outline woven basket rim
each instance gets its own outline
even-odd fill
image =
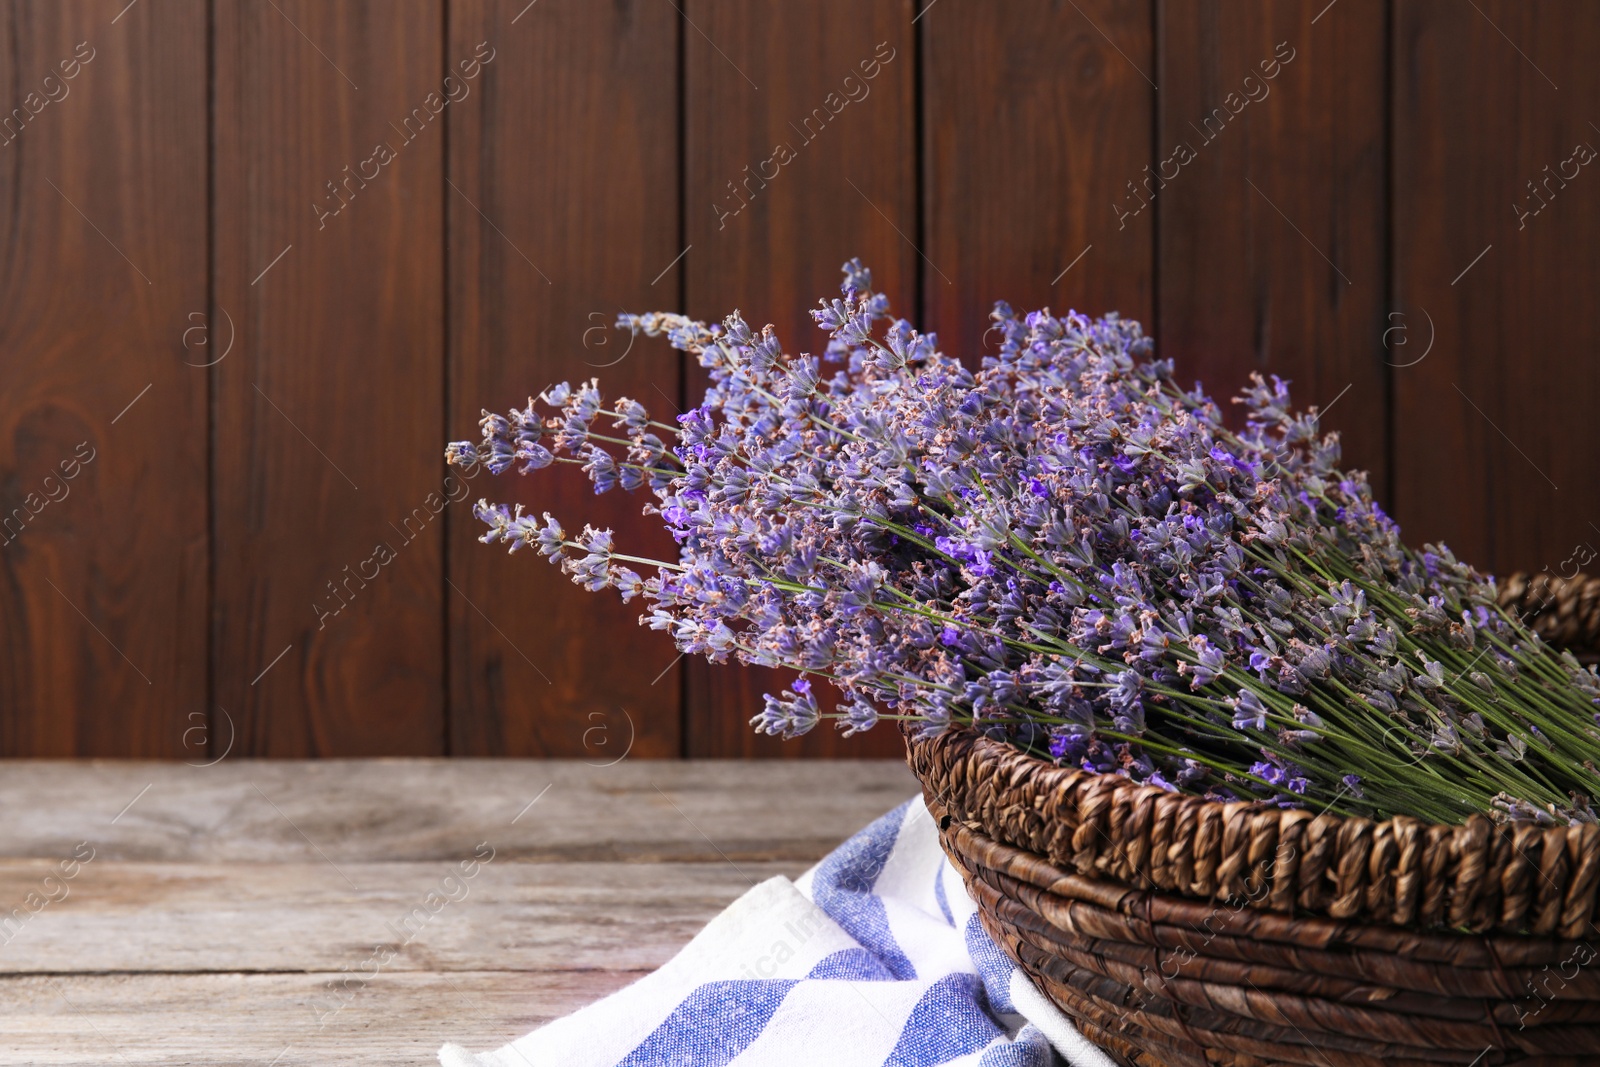
[[[1382,820],[1276,807],[1264,802],[1208,800],[1052,762],[963,725],[927,737],[903,722],[908,762],[920,781],[944,851],[960,873],[986,932],[1087,1036],[1128,1067],[1241,1067],[1273,1063],[1328,1067],[1438,1067],[1486,1062],[1573,1067],[1600,1061],[1600,975],[1565,971],[1592,961],[1600,864],[1600,828],[1498,824],[1479,814],[1454,827],[1403,816]],[[1515,576],[1500,588],[1501,600],[1554,644],[1593,653],[1600,644],[1600,579],[1568,579]]]
[[[1600,826],[1544,827],[1526,823],[1498,824],[1478,813],[1453,826],[1405,816],[1383,820],[1275,807],[1261,801],[1223,801],[1179,794],[1112,775],[1059,766],[961,725],[923,739],[911,723],[902,723],[909,765],[942,809],[997,841],[1040,855],[1067,871],[1202,900],[1250,898],[1254,905],[1288,913],[1424,928],[1437,927],[1575,937],[1590,933],[1600,881]],[[1499,584],[1499,601],[1554,644],[1582,652],[1600,651],[1600,577],[1516,574]]]
[[[1600,879],[1600,826],[1544,827],[1524,823],[1500,824],[1476,813],[1458,826],[1401,816],[1379,821],[1357,816],[1277,807],[1260,801],[1225,801],[1175,793],[1118,776],[1062,767],[962,725],[923,739],[905,725],[908,764],[944,811],[1001,842],[1038,854],[1066,871],[1203,900],[1250,898],[1257,906],[1297,914],[1416,927],[1443,927],[1577,937],[1590,931]]]

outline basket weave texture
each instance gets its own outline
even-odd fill
[[[988,933],[1085,1032],[1121,1062],[1139,1067],[1349,1067],[1524,1064],[1530,1067],[1600,1066],[1600,931],[1595,914],[1600,877],[1600,827],[1499,826],[1479,815],[1456,827],[1399,817],[1386,821],[1206,800],[1052,764],[965,728],[923,740],[907,735],[908,756],[947,853],[961,872]],[[1581,651],[1594,651],[1600,631],[1600,581],[1514,577],[1501,586],[1502,603],[1527,614],[1540,634]]]

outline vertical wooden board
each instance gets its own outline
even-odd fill
[[[926,7],[918,25],[924,42],[925,150],[924,207],[929,260],[923,279],[928,317],[946,349],[975,364],[984,347],[994,301],[1004,299],[1019,311],[1048,306],[1059,314],[1074,309],[1096,316],[1113,310],[1151,326],[1153,212],[1120,215],[1127,183],[1139,179],[1149,161],[1155,89],[1150,7],[1111,0],[1046,0],[992,5],[970,0],[944,0]]]
[[[178,756],[190,714],[206,715],[206,372],[184,366],[187,315],[206,311],[206,69],[204,5],[192,0],[123,12],[106,3],[16,3],[0,13],[0,334],[0,625],[5,647],[0,673],[0,756]]]
[[[1581,164],[1573,154],[1600,151],[1599,72],[1589,51],[1600,35],[1600,7],[1582,1],[1533,5],[1477,0],[1476,6],[1401,0],[1394,11],[1394,299],[1432,322],[1436,335],[1426,360],[1394,370],[1397,514],[1411,543],[1443,539],[1465,560],[1501,575],[1517,569],[1572,574],[1600,543],[1600,505],[1593,488],[1600,480],[1600,361],[1600,327],[1593,312],[1600,269],[1600,158]]]
[[[670,422],[681,386],[680,355],[660,342],[633,341],[612,328],[619,312],[671,308],[676,300],[676,275],[660,276],[678,253],[678,17],[665,3],[592,4],[574,0],[476,0],[453,3],[447,56],[456,63],[486,40],[497,53],[452,117],[447,201],[450,235],[450,436],[477,439],[480,408],[504,412],[556,382],[599,378],[605,397],[631,396]],[[681,676],[671,638],[639,626],[642,601],[623,605],[613,592],[588,593],[531,551],[509,558],[502,547],[477,544],[482,528],[465,501],[450,511],[447,601],[450,632],[452,753],[475,755],[569,756],[604,762],[622,756],[677,756],[681,745]],[[616,529],[619,552],[669,559],[674,546],[657,521],[641,516],[649,491],[596,496],[580,471],[562,466],[499,481],[480,471],[469,480],[471,495],[548,510],[575,533],[587,522]]]
[[[1322,429],[1342,431],[1345,465],[1370,471],[1380,495],[1385,487],[1387,412],[1385,360],[1405,360],[1404,329],[1389,334],[1395,355],[1385,350],[1385,6],[1381,0],[1345,0],[1333,8],[1311,5],[1162,2],[1158,12],[1160,86],[1157,159],[1122,203],[1158,213],[1158,351],[1176,362],[1177,377],[1186,385],[1200,379],[1236,423],[1242,421],[1231,401],[1254,371],[1291,380],[1296,405],[1331,407]]]
[[[687,253],[682,262],[688,313],[718,320],[737,307],[751,325],[774,324],[790,353],[819,349],[822,336],[808,314],[818,298],[838,295],[843,261],[858,255],[874,272],[874,281],[902,315],[913,316],[917,272],[913,8],[909,0],[752,5],[726,0],[685,4],[685,212]],[[887,728],[844,741],[826,724],[798,742],[755,736],[747,722],[761,708],[761,692],[782,689],[787,677],[776,672],[687,660],[687,753],[692,756],[885,756],[903,750],[897,733]],[[689,401],[695,400],[706,382],[697,366],[689,376]]]
[[[430,754],[443,748],[442,511],[443,250],[442,221],[444,124],[443,16],[438,0],[329,5],[300,0],[215,5],[215,320],[229,319],[238,333],[234,351],[215,368],[215,681],[218,701],[239,727],[239,754],[264,756]]]

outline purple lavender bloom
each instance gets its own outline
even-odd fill
[[[1191,688],[1197,690],[1215,680],[1224,670],[1226,663],[1226,655],[1203,636],[1197,636],[1192,642],[1198,662],[1192,663],[1180,663],[1178,670],[1192,675]]]
[[[1242,730],[1249,728],[1260,730],[1266,730],[1268,711],[1253,691],[1241,690],[1237,699],[1232,702],[1233,712],[1232,724],[1235,729]]]
[[[1283,769],[1272,763],[1261,761],[1250,765],[1249,774],[1262,779],[1275,786],[1284,784],[1287,780],[1287,774]]]
[[[624,603],[629,602],[643,591],[644,585],[643,581],[637,573],[626,567],[614,567],[612,571],[612,584],[618,591]]]
[[[1257,649],[1249,654],[1248,665],[1251,670],[1257,672],[1259,677],[1265,679],[1266,675],[1272,664],[1272,657]]]
[[[802,679],[779,697],[769,694],[765,695],[763,711],[750,721],[758,732],[787,739],[800,736],[810,731],[818,722],[819,710],[815,697],[809,692],[809,685]]]
[[[484,413],[481,442],[452,442],[445,455],[454,466],[526,473],[560,463],[580,467],[597,492],[646,490],[674,551],[658,562],[619,554],[609,530],[569,537],[554,519],[480,501],[483,541],[539,551],[584,587],[644,598],[644,621],[693,654],[811,672],[834,679],[845,698],[826,712],[804,678],[768,701],[753,722],[760,731],[794,737],[829,715],[852,734],[891,714],[923,735],[970,722],[1029,747],[1046,734],[1056,761],[1219,798],[1254,765],[1281,791],[1267,802],[1332,801],[1336,777],[1353,800],[1404,793],[1396,769],[1364,762],[1339,740],[1412,728],[1410,744],[1441,767],[1462,758],[1534,761],[1566,792],[1530,799],[1511,795],[1491,807],[1498,817],[1592,820],[1600,773],[1584,771],[1575,729],[1536,731],[1525,676],[1585,723],[1600,697],[1600,676],[1551,657],[1534,636],[1496,610],[1495,587],[1440,546],[1408,550],[1360,474],[1340,471],[1337,441],[1321,433],[1315,414],[1292,411],[1285,382],[1255,378],[1243,396],[1245,429],[1235,432],[1200,388],[1182,389],[1134,321],[997,307],[975,370],[891,312],[864,265],[850,261],[838,296],[812,312],[825,334],[805,355],[786,355],[772,326],[755,329],[737,313],[711,324],[668,312],[620,316],[619,327],[662,339],[695,359],[709,383],[702,402],[665,428],[636,400],[603,398],[597,382],[560,383],[508,416]],[[1517,749],[1485,698],[1526,719],[1526,751]],[[1286,693],[1296,700],[1294,720],[1265,733]],[[1573,679],[1573,701],[1544,684],[1553,676]]]
[[[1332,655],[1323,647],[1316,647],[1308,650],[1296,665],[1302,675],[1313,680],[1319,680],[1327,676],[1333,665]]]
[[[1049,744],[1049,751],[1053,759],[1059,762],[1078,763],[1086,755],[1089,739],[1088,733],[1072,728],[1068,728],[1052,733]]]
[[[839,725],[846,737],[871,729],[879,720],[880,711],[868,700],[858,696],[843,707],[843,717],[839,721]]]

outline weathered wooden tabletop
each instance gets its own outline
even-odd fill
[[[857,829],[917,791],[907,769],[895,762],[623,762],[609,768],[557,761],[369,760],[215,764],[0,762],[0,1064],[402,1065],[431,1063],[445,1039],[487,1050],[616,989],[663,963],[713,915],[751,885],[775,874],[796,875]]]

